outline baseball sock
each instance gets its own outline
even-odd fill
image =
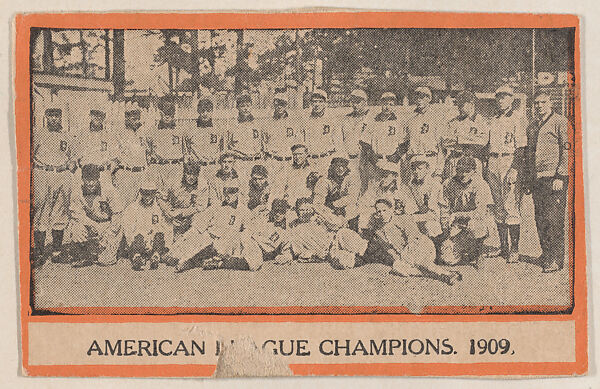
[[[511,252],[518,252],[519,248],[520,228],[520,224],[517,224],[508,226],[509,230],[511,245],[511,249],[510,247]]]
[[[57,230],[53,229],[52,232],[52,240],[53,238],[52,247],[54,252],[60,251],[62,244],[64,234],[64,230]]]

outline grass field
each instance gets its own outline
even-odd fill
[[[523,262],[508,265],[502,258],[484,258],[479,269],[468,266],[461,266],[454,268],[463,274],[463,281],[453,286],[427,278],[407,278],[389,275],[390,268],[380,264],[371,264],[348,270],[335,270],[327,263],[294,263],[282,266],[267,261],[258,272],[194,269],[176,275],[173,268],[161,264],[157,270],[133,271],[128,261],[122,260],[112,267],[94,266],[76,269],[64,264],[47,263],[33,272],[35,308],[44,309],[55,307],[236,307],[303,306],[307,307],[330,306],[405,306],[417,313],[424,306],[557,305],[570,305],[569,270],[565,268],[557,273],[543,274],[540,267],[532,257],[539,255],[539,244],[533,223],[531,197],[526,197],[523,204],[524,220],[521,233],[521,251]]]

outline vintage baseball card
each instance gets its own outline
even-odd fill
[[[22,14],[15,16],[15,110],[19,227],[21,375],[29,376],[95,377],[221,377],[314,375],[532,377],[586,375],[588,370],[588,329],[582,139],[579,17],[572,15],[320,11],[257,13],[122,13]]]

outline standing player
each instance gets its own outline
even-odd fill
[[[409,180],[410,162],[415,157],[425,158],[429,163],[431,174],[441,176],[443,166],[444,158],[441,152],[440,140],[447,125],[440,116],[439,113],[433,111],[431,105],[432,93],[428,87],[417,87],[414,91],[413,95],[415,100],[416,106],[414,113],[406,124],[406,131],[408,138],[408,147],[406,158],[405,180]]]
[[[472,92],[468,91],[463,91],[455,98],[455,102],[460,114],[449,122],[449,131],[448,135],[452,137],[443,142],[446,150],[447,156],[442,177],[444,181],[454,176],[456,163],[462,156],[472,156],[476,158],[477,168],[478,173],[482,174],[484,166],[487,166],[487,148],[490,138],[490,130],[489,125],[481,116],[476,114],[475,104],[476,98]]]
[[[367,190],[369,185],[376,187],[379,180],[386,174],[385,171],[393,171],[400,174],[400,166],[399,162],[401,157],[406,151],[406,137],[404,129],[394,112],[393,107],[396,103],[396,96],[390,92],[385,92],[381,97],[382,111],[377,114],[367,130],[362,132],[360,141],[361,149],[361,174],[362,172],[361,182],[367,182],[365,190]]]
[[[327,93],[319,88],[312,92],[311,101],[312,107],[310,113],[303,122],[304,143],[308,150],[313,168],[321,174],[325,174],[335,150],[335,140],[339,136],[338,123],[338,119],[334,117],[326,112],[327,102]]]
[[[118,151],[116,139],[119,137],[108,129],[105,123],[106,113],[100,110],[92,109],[90,112],[90,119],[89,128],[85,130],[80,134],[81,138],[78,143],[78,154],[77,156],[79,168],[86,164],[93,164],[97,166],[100,172],[101,179],[105,184],[112,183],[112,171],[118,166],[117,159]]]
[[[114,178],[115,186],[119,193],[122,201],[125,207],[134,202],[138,193],[143,178],[146,173],[147,163],[147,144],[145,134],[140,134],[139,130],[141,126],[141,113],[139,109],[125,111],[125,130],[117,139],[119,153],[117,170],[113,172]]]
[[[184,146],[183,137],[183,132],[176,122],[175,118],[176,106],[172,96],[164,96],[158,100],[158,107],[160,114],[160,119],[156,126],[151,132],[148,137],[148,143],[149,153],[148,157],[149,168],[149,172],[152,178],[156,183],[160,191],[166,190],[170,179],[175,176],[181,176]]]
[[[252,167],[262,158],[262,123],[255,119],[251,111],[251,106],[252,102],[250,94],[246,92],[237,97],[237,103],[238,116],[230,125],[227,145],[228,150],[234,153],[237,161],[236,164],[238,174],[242,183],[247,183],[249,179]]]
[[[89,163],[81,168],[81,179],[74,186],[70,204],[72,241],[74,245],[72,255],[74,259],[72,267],[82,267],[89,266],[95,263],[105,266],[115,264],[117,260],[117,250],[122,238],[121,219],[123,207],[118,195],[112,184],[101,181],[99,167]]]
[[[206,97],[201,97],[197,105],[197,111],[199,116],[195,121],[191,121],[187,127],[185,137],[184,148],[186,159],[192,159],[205,168],[204,172],[207,178],[216,173],[219,156],[223,150],[224,144],[224,136],[226,132],[224,124],[219,121],[213,119],[214,104],[210,98]]]
[[[157,203],[156,199],[157,189],[156,184],[152,181],[146,180],[140,185],[139,195],[136,200],[125,209],[122,221],[124,235],[127,246],[127,251],[133,270],[140,271],[147,262],[151,262],[149,268],[152,270],[156,269],[163,256],[166,252],[169,245],[166,243],[172,240],[172,230],[164,217],[161,209]]]
[[[33,223],[34,234],[33,261],[34,266],[40,266],[45,262],[44,249],[47,231],[51,230],[52,238],[52,246],[51,261],[56,262],[63,262],[67,260],[65,256],[60,255],[65,228],[68,222],[68,211],[70,199],[73,172],[76,168],[73,150],[73,139],[63,125],[62,109],[57,108],[47,108],[45,112],[42,126],[33,130],[33,190],[34,194],[33,205],[34,216]]]
[[[528,151],[527,155],[529,176],[528,184],[532,192],[535,210],[535,218],[542,251],[543,273],[549,273],[563,269],[565,254],[565,235],[564,237],[566,197],[568,186],[569,151],[571,147],[568,134],[569,125],[566,118],[553,111],[550,97],[547,93],[541,92],[534,97],[534,109],[535,119],[530,125],[528,131]]]
[[[273,116],[265,121],[263,140],[265,155],[270,177],[277,177],[282,171],[290,165],[292,158],[291,147],[303,141],[302,137],[301,124],[298,117],[291,117],[286,109],[288,104],[288,98],[284,93],[275,94],[274,101],[274,111]]]
[[[349,159],[350,174],[354,175],[361,179],[361,194],[367,189],[368,180],[366,171],[362,171],[362,167],[359,163],[360,159],[360,140],[367,131],[368,120],[367,95],[363,90],[356,89],[351,92],[349,99],[354,110],[343,118],[341,128],[341,136],[336,140],[341,143],[335,147],[339,155]]]
[[[494,201],[494,212],[500,239],[500,255],[510,263],[517,262],[519,257],[518,249],[521,217],[520,213],[521,191],[519,179],[523,163],[525,147],[527,146],[526,125],[523,118],[518,115],[513,109],[514,93],[510,87],[505,86],[498,89],[495,94],[498,113],[492,120],[490,127],[489,158],[488,164],[487,177]]]

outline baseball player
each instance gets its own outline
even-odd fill
[[[175,119],[176,107],[175,102],[171,96],[164,96],[159,99],[157,104],[160,114],[160,119],[155,127],[151,131],[148,136],[148,154],[149,174],[156,183],[160,191],[165,191],[171,178],[175,176],[181,176],[184,147],[184,131],[177,124]]]
[[[527,145],[526,124],[523,117],[519,116],[513,109],[514,93],[510,86],[499,87],[495,94],[498,113],[492,120],[490,126],[489,157],[487,169],[487,178],[494,201],[494,210],[500,241],[500,255],[510,263],[518,262],[519,257],[518,248],[520,233],[520,205],[522,193],[520,182],[520,173],[522,169],[525,149]]]
[[[368,132],[368,121],[367,95],[362,89],[355,89],[350,93],[349,100],[353,108],[352,112],[345,116],[342,121],[341,130],[341,136],[336,139],[340,144],[336,146],[337,153],[349,159],[350,174],[355,175],[361,179],[361,194],[367,189],[368,180],[366,176],[367,172],[361,170],[360,159],[360,140],[364,133]]]
[[[406,151],[406,136],[403,125],[399,121],[392,108],[396,103],[396,96],[390,92],[385,92],[381,97],[382,110],[374,118],[370,125],[366,130],[361,132],[361,166],[362,182],[367,182],[366,189],[370,186],[377,186],[377,182],[387,173],[383,172],[390,170],[400,173],[400,166],[399,162],[401,157]]]
[[[441,206],[441,222],[446,238],[440,247],[440,262],[449,265],[455,265],[461,263],[469,263],[477,267],[484,240],[489,235],[489,227],[493,222],[491,211],[493,201],[489,185],[476,172],[477,165],[473,157],[462,157],[456,164],[456,175],[444,184],[443,199]]]
[[[34,128],[33,135],[33,191],[34,195],[33,204],[34,217],[33,222],[34,235],[33,258],[33,266],[41,266],[45,261],[44,249],[47,231],[51,230],[52,238],[52,244],[51,261],[56,262],[63,262],[68,260],[61,252],[64,230],[68,223],[68,211],[70,199],[73,172],[77,169],[74,157],[73,139],[63,125],[62,109],[56,108],[47,108],[44,113],[43,126]]]
[[[133,270],[140,271],[148,263],[151,270],[157,269],[168,248],[168,242],[172,241],[172,228],[166,220],[161,209],[156,201],[157,191],[157,187],[155,182],[147,179],[140,184],[139,195],[134,202],[127,207],[124,212],[122,221],[123,231],[127,247],[127,251]]]
[[[235,166],[237,162],[235,156],[232,152],[224,152],[219,158],[219,168],[215,174],[208,179],[209,184],[212,191],[209,197],[210,201],[210,204],[220,204],[224,201],[223,190],[226,187],[235,187],[239,188],[241,183]]]
[[[263,123],[255,119],[251,111],[251,96],[247,93],[243,93],[237,97],[237,106],[238,114],[237,118],[230,123],[228,136],[227,149],[234,153],[236,160],[236,167],[242,183],[247,183],[249,179],[252,167],[262,158],[262,142],[263,132],[262,127]]]
[[[194,219],[191,228],[175,242],[169,253],[172,258],[177,262],[177,271],[180,272],[200,266],[206,269],[227,268],[241,270],[258,270],[262,265],[262,258],[252,257],[245,259],[243,249],[248,245],[251,238],[248,228],[251,221],[250,210],[246,207],[239,204],[238,187],[224,187],[223,192],[223,204],[209,207],[201,217]],[[247,260],[257,260],[251,263]]]
[[[253,212],[266,214],[269,210],[271,206],[270,202],[274,199],[271,196],[271,189],[269,184],[267,168],[263,165],[257,164],[252,167],[250,179],[245,192],[243,192],[243,203]]]
[[[270,177],[277,177],[283,169],[287,168],[290,164],[292,159],[291,147],[303,141],[301,122],[298,117],[291,117],[286,109],[288,104],[288,98],[284,93],[275,94],[274,101],[274,111],[273,116],[265,121],[263,137],[264,150]]]
[[[286,200],[280,199],[274,199],[271,205],[270,211],[266,214],[257,215],[249,225],[249,232],[251,236],[244,247],[244,256],[249,263],[260,263],[266,260],[274,259],[277,264],[283,264],[290,263],[293,259],[289,238],[289,229],[286,215],[289,209],[289,205]]]
[[[308,198],[299,198],[296,203],[297,218],[290,223],[291,231],[290,238],[293,255],[298,262],[330,261],[333,267],[344,269],[353,268],[360,263],[359,257],[365,254],[368,242],[360,237],[357,233],[345,227],[347,221],[341,216],[334,215],[327,207],[317,212],[312,204],[312,200]]]
[[[449,127],[448,134],[452,137],[443,141],[447,156],[442,177],[444,181],[454,176],[456,163],[462,156],[472,156],[476,158],[477,168],[477,173],[482,174],[484,165],[487,165],[487,148],[490,138],[490,130],[488,122],[476,113],[475,107],[476,97],[471,91],[463,91],[456,96],[455,103],[459,111],[459,115],[451,120],[448,125]]]
[[[121,220],[123,205],[114,187],[108,182],[102,182],[100,178],[100,170],[98,166],[88,163],[81,168],[81,180],[74,185],[70,205],[72,241],[74,245],[72,251],[73,267],[82,267],[89,266],[95,263],[106,266],[116,263],[117,259],[117,250],[122,238]]]
[[[439,280],[452,286],[463,278],[460,273],[447,270],[441,266],[435,264],[436,250],[432,241],[426,236],[420,232],[411,215],[398,215],[393,211],[391,202],[386,199],[378,199],[375,204],[377,219],[374,236],[369,243],[369,254],[373,257],[378,259],[384,263],[392,264],[391,274],[407,277],[412,276],[424,276]]]
[[[569,155],[572,145],[569,140],[569,123],[565,117],[553,111],[550,96],[543,92],[538,92],[533,101],[534,117],[528,129],[527,164],[528,177],[527,184],[532,193],[535,210],[535,220],[542,250],[543,273],[551,273],[563,269],[565,262],[565,209],[566,205],[569,175]]]
[[[304,141],[311,159],[311,163],[317,172],[325,174],[335,150],[336,141],[333,139],[338,139],[339,135],[338,124],[338,119],[326,112],[327,102],[327,93],[319,88],[312,92],[311,101],[312,106],[310,114],[303,119],[303,133]]]
[[[172,224],[173,228],[173,237],[175,239],[189,229],[192,223],[193,217],[198,217],[208,206],[210,202],[210,195],[211,191],[208,182],[200,173],[200,165],[195,160],[187,160],[183,167],[183,177],[172,177],[170,183],[166,192],[160,193],[158,201],[159,205],[163,211],[166,220]]]
[[[329,208],[334,215],[342,216],[349,222],[350,228],[357,232],[358,228],[358,210],[357,205],[359,193],[359,184],[354,176],[351,176],[348,166],[349,162],[346,158],[334,157],[331,161],[327,177],[323,177],[318,180],[315,187],[313,203],[317,212],[322,212],[324,207]]]
[[[286,199],[289,204],[294,204],[298,198],[305,197],[312,197],[313,190],[307,186],[307,180],[313,169],[310,158],[308,156],[308,149],[302,144],[296,144],[291,147],[292,157],[292,164],[286,168],[283,169],[278,178],[274,180],[274,197]]]
[[[207,177],[212,176],[216,171],[218,167],[218,159],[224,148],[224,138],[226,134],[226,127],[223,122],[213,119],[214,104],[210,98],[206,97],[202,97],[198,102],[197,107],[198,117],[195,121],[191,121],[187,127],[184,142],[184,148],[186,159],[192,159],[204,167],[204,172]]]
[[[103,111],[92,109],[90,112],[90,121],[89,128],[81,132],[81,137],[78,143],[77,159],[79,168],[86,164],[93,164],[98,166],[102,181],[107,184],[109,183],[113,184],[112,177],[112,170],[118,166],[117,162],[118,148],[116,140],[119,137],[109,129],[105,123],[106,113]]]
[[[441,148],[441,138],[447,125],[439,114],[432,110],[430,104],[432,96],[431,90],[427,87],[418,87],[414,90],[413,94],[416,105],[415,111],[406,124],[405,130],[408,137],[408,148],[405,160],[405,180],[410,179],[410,163],[412,159],[417,156],[427,159],[429,163],[431,174],[441,176],[443,167],[444,159]]]
[[[139,109],[125,111],[125,130],[117,137],[118,155],[118,165],[113,173],[115,186],[119,193],[122,201],[125,207],[134,202],[138,193],[140,185],[146,173],[147,165],[147,147],[146,136],[140,133],[141,121],[141,113]]]
[[[412,173],[412,177],[408,184],[409,191],[417,206],[417,210],[413,215],[415,221],[420,231],[430,238],[438,248],[442,233],[441,222],[440,224],[441,212],[440,204],[443,203],[443,188],[441,183],[439,177],[433,177],[429,171],[429,161],[425,158],[417,158],[412,159],[411,165]]]

